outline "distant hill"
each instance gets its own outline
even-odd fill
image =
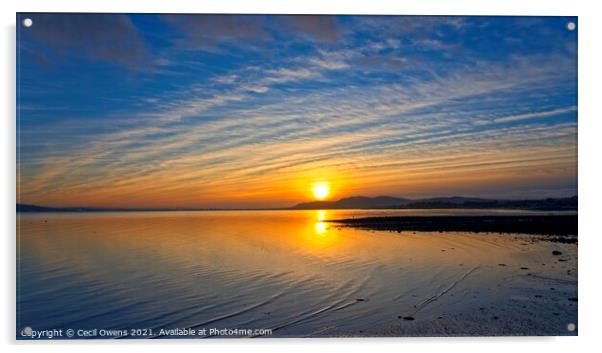
[[[362,196],[355,196],[341,199],[337,201],[320,201],[301,203],[289,208],[271,208],[275,209],[305,210],[326,209],[451,209],[455,208],[462,209],[512,209],[535,210],[577,210],[578,202],[577,196],[566,198],[554,198],[527,200],[500,200],[465,197],[443,197],[419,199],[411,199],[387,196],[368,197]],[[25,204],[16,204],[16,211],[24,213],[31,212],[101,212],[150,211],[192,211],[215,210],[220,209],[196,209],[192,208],[184,209],[170,209],[162,208],[152,209],[130,208],[101,208],[79,207],[56,208]]]
[[[63,208],[59,208],[39,206],[35,205],[21,204],[16,204],[16,212],[77,212],[100,211],[106,211],[108,210],[93,208],[73,207]]]
[[[388,208],[397,208],[400,206],[408,204],[411,200],[403,198],[384,196],[372,197],[356,196],[341,199],[337,201],[320,201],[301,203],[291,208],[294,209],[363,209],[367,208],[371,209]]]
[[[290,208],[303,210],[308,209],[447,209],[451,208],[468,209],[513,209],[536,210],[577,210],[578,202],[577,196],[566,198],[553,198],[526,200],[502,200],[464,197],[443,197],[420,199],[409,199],[384,196],[372,197],[357,196],[355,197],[344,198],[337,201],[320,201],[301,203]]]

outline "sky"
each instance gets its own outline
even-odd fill
[[[311,187],[319,182],[330,185],[330,198],[385,195],[414,198],[457,195],[507,199],[573,196],[577,194],[577,31],[566,27],[576,17],[297,16],[112,14],[17,14],[17,202],[49,206],[258,208],[285,207],[313,199]],[[33,20],[31,28],[20,25],[25,17]]]

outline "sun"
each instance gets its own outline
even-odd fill
[[[312,191],[315,198],[319,200],[324,200],[330,193],[330,187],[329,183],[325,182],[317,182],[312,185]]]

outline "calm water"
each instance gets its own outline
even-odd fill
[[[566,325],[577,321],[577,245],[539,241],[520,235],[477,235],[462,233],[404,233],[376,232],[336,227],[322,220],[376,214],[473,214],[481,211],[340,211],[155,212],[19,214],[17,328],[29,326],[35,329],[153,329],[153,336],[161,329],[188,328],[271,329],[273,337],[293,336],[509,334],[567,334]],[[562,256],[551,255],[552,250],[562,251]]]

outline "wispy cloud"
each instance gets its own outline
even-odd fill
[[[325,15],[289,15],[285,16],[278,16],[276,17],[286,25],[290,26],[293,33],[298,33],[305,34],[314,39],[327,42],[334,42],[339,38],[341,30],[338,24],[335,16]]]
[[[570,107],[556,109],[549,111],[537,112],[533,112],[527,113],[508,116],[497,118],[493,121],[498,122],[513,122],[522,120],[526,120],[536,118],[543,118],[555,116],[562,114],[576,112],[578,107],[572,106]]]
[[[148,59],[150,54],[141,35],[128,16],[116,14],[74,14],[64,15],[37,13],[26,15],[33,20],[34,25],[20,32],[25,39],[30,38],[41,48],[46,50],[46,54],[53,54],[53,58],[47,60],[62,60],[66,57],[73,57],[74,53],[83,54],[94,60],[101,60],[131,67],[145,63]],[[45,53],[37,49],[37,53]]]
[[[140,98],[136,109],[111,110],[100,117],[71,124],[64,120],[52,127],[56,138],[45,137],[45,127],[21,129],[21,146],[24,158],[20,161],[21,201],[59,205],[185,206],[212,207],[283,206],[306,198],[307,183],[324,178],[336,181],[339,197],[354,194],[388,194],[412,196],[459,193],[485,195],[533,195],[528,190],[538,183],[550,194],[565,193],[576,185],[576,68],[574,55],[554,49],[537,52],[513,53],[501,60],[487,56],[475,57],[471,49],[466,60],[452,60],[433,54],[426,55],[406,46],[421,42],[426,51],[436,44],[425,42],[433,38],[445,44],[441,31],[463,31],[470,21],[464,18],[427,19],[423,30],[407,22],[404,31],[379,18],[367,18],[361,28],[383,39],[351,36],[352,28],[339,28],[335,40],[343,43],[336,47],[325,36],[318,45],[314,39],[280,45],[267,38],[264,45],[276,52],[239,59],[239,53],[200,54],[199,61],[214,63],[211,71],[191,60],[189,49],[164,56],[168,66],[187,72],[185,81],[176,75],[149,79],[149,84],[161,86],[173,80],[175,89],[154,89]],[[232,28],[216,29],[227,40],[244,41],[245,35],[237,33],[255,22],[244,18],[229,17]],[[396,30],[406,35],[420,34],[408,41],[392,40]],[[82,127],[74,141],[62,140],[78,126]],[[328,31],[330,24],[325,22],[318,32],[301,35],[320,37],[319,31]],[[220,56],[237,58],[237,64],[219,62]],[[268,26],[253,35],[273,35]],[[46,147],[36,148],[42,139]],[[257,25],[265,26],[264,18]],[[301,44],[303,49],[291,50]]]

